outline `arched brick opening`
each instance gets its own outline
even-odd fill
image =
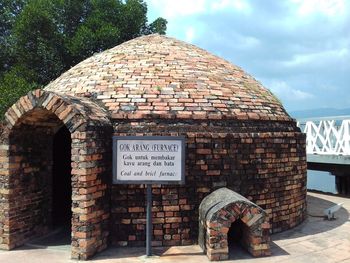
[[[228,233],[231,226],[236,220],[241,220],[242,234],[240,241],[241,245],[254,257],[270,255],[269,234],[270,224],[267,222],[268,218],[264,210],[237,193],[226,188],[222,188],[215,191],[204,198],[200,205],[199,212],[199,244],[210,260],[225,260],[229,258]]]
[[[0,142],[0,157],[3,161],[0,165],[0,228],[0,249],[11,249],[21,245],[30,239],[47,232],[52,225],[52,195],[51,191],[52,179],[52,150],[54,134],[64,125],[69,131],[71,139],[71,184],[72,188],[71,205],[72,214],[71,223],[71,257],[77,259],[86,259],[107,247],[109,217],[110,213],[109,204],[109,178],[111,163],[111,150],[110,143],[112,132],[112,128],[105,111],[92,102],[82,98],[78,99],[40,90],[36,90],[23,97],[9,109],[5,115],[6,120],[5,135]]]

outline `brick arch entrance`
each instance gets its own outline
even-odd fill
[[[225,260],[229,258],[228,233],[231,226],[234,222],[241,221],[240,225],[242,236],[240,240],[241,245],[254,257],[270,255],[269,239],[269,230],[271,225],[267,222],[268,218],[264,210],[244,197],[233,191],[226,188],[222,188],[213,192],[204,198],[199,207],[199,244],[210,260]]]
[[[71,141],[71,176],[72,194],[71,198],[72,222],[71,257],[77,259],[86,259],[107,247],[109,208],[108,186],[110,180],[108,176],[111,165],[111,144],[112,128],[105,111],[94,103],[83,98],[79,99],[40,90],[36,90],[19,99],[5,114],[5,127],[0,144],[0,204],[0,249],[11,249],[21,245],[30,239],[47,232],[52,225],[52,158],[53,139],[56,132],[64,126],[69,130]]]

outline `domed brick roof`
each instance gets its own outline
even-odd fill
[[[105,107],[114,119],[126,118],[131,119],[163,118],[170,119],[218,119],[265,120],[291,120],[281,104],[270,91],[265,88],[253,78],[238,67],[193,45],[169,37],[158,35],[149,35],[134,39],[86,59],[69,70],[45,87],[45,90],[78,97],[89,97]]]

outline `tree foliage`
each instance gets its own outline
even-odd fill
[[[31,90],[36,88],[36,84],[27,80],[32,78],[32,73],[23,68],[19,67],[20,66],[16,66],[11,68],[11,70],[4,75],[0,84],[0,107],[1,119],[8,108],[18,100],[18,98],[22,96]]]
[[[14,59],[13,54],[11,47],[12,47],[11,42],[11,33],[16,19],[23,8],[26,2],[27,1],[21,0],[1,0],[0,3],[0,63],[0,78],[7,69],[14,63]]]
[[[2,116],[5,110],[18,98],[34,87],[43,86],[77,63],[93,54],[107,49],[141,35],[154,33],[165,34],[167,21],[161,17],[151,23],[147,22],[147,4],[142,0],[0,0],[0,116]]]

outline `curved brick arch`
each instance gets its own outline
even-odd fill
[[[267,222],[268,218],[264,210],[237,193],[226,188],[222,188],[215,191],[203,199],[200,205],[199,217],[199,244],[206,253],[210,260],[223,260],[228,259],[229,254],[228,241],[228,233],[232,223],[240,219],[242,223],[242,234],[241,243],[246,250],[255,257],[270,255],[269,238],[269,230],[271,225]]]
[[[71,133],[74,133],[78,128],[84,124],[89,125],[106,126],[111,125],[107,116],[107,112],[96,104],[87,99],[81,98],[78,99],[70,96],[58,94],[38,89],[27,94],[19,99],[16,103],[11,106],[5,114],[5,120],[7,128],[11,130],[13,126],[18,125],[26,114],[27,114],[38,108],[44,109],[53,114],[65,124]]]
[[[72,143],[71,165],[72,195],[72,258],[81,259],[86,259],[107,247],[109,212],[110,214],[109,204],[108,187],[110,180],[108,176],[111,165],[111,147],[109,147],[112,134],[112,127],[108,118],[106,111],[93,102],[83,98],[80,99],[41,90],[35,90],[20,98],[5,114],[5,130],[0,141],[0,176],[0,197],[2,201],[0,207],[0,229],[0,249],[11,249],[21,245],[29,239],[47,232],[51,223],[49,219],[51,211],[50,201],[50,185],[41,186],[37,181],[48,183],[52,172],[52,143],[54,134],[61,126],[65,125],[71,133]]]

